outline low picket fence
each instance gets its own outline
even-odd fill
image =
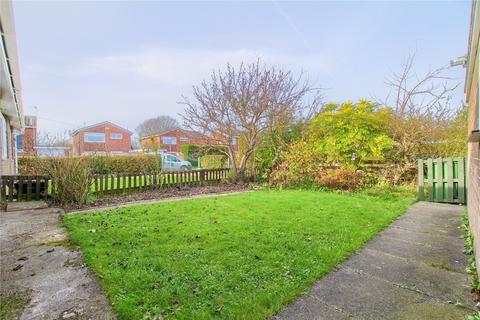
[[[224,168],[222,169],[205,169],[173,172],[149,173],[114,174],[96,175],[92,178],[91,193],[101,195],[120,194],[132,192],[139,192],[151,190],[158,190],[179,187],[196,186],[200,186],[218,183],[228,178],[230,174],[230,169]],[[43,200],[50,198],[55,191],[55,186],[50,176],[4,175],[0,177],[0,202]]]

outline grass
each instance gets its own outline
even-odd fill
[[[8,293],[0,293],[0,319],[8,320],[12,319],[19,319],[22,313],[24,308],[28,303],[30,299],[27,294],[18,292],[12,292]]]
[[[413,197],[377,197],[367,194],[346,195],[330,192],[291,190],[266,190],[228,196],[171,202],[65,216],[65,223],[73,241],[81,246],[88,264],[100,278],[100,282],[120,319],[140,319],[146,314],[163,314],[166,319],[264,319],[274,314],[309,287],[314,281],[325,274],[358,249],[370,238],[402,213],[415,201]]]

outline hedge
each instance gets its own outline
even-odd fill
[[[213,169],[226,168],[228,164],[227,161],[227,157],[224,155],[206,155],[202,157],[201,158],[201,165],[202,169]]]
[[[90,169],[92,174],[134,173],[149,173],[161,171],[161,161],[159,155],[94,155],[88,156],[68,157],[69,158],[78,158],[85,159],[88,167]],[[55,159],[68,159],[65,157],[22,157],[18,159],[19,175],[41,175],[46,174],[45,167]]]

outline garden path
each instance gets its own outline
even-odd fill
[[[440,319],[463,319],[465,315],[474,313],[475,305],[470,290],[470,277],[465,271],[467,259],[464,253],[465,240],[461,228],[462,218],[465,208],[461,206],[426,202],[418,202],[408,209],[406,213],[366,244],[364,248],[344,262],[339,268],[318,281],[310,288],[309,292],[292,303],[274,319],[279,320],[294,319],[298,320],[315,319]]]
[[[47,209],[7,212],[0,212],[0,264],[1,274],[0,299],[3,306],[0,318],[15,319],[115,319],[112,309],[97,282],[96,278],[88,268],[84,265],[81,252],[73,249],[66,240],[65,230],[61,227],[63,210],[52,208]]]

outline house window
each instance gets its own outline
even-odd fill
[[[168,145],[175,145],[177,144],[176,137],[163,136],[162,139],[162,143]]]
[[[189,141],[188,137],[180,137],[180,142],[188,142]]]
[[[85,142],[94,143],[104,143],[105,141],[105,135],[104,133],[100,133],[86,132],[84,135],[84,140]]]
[[[236,145],[237,143],[237,138],[235,137],[233,137],[231,141],[231,145]]]
[[[17,135],[16,138],[16,144],[17,150],[22,151],[23,149],[23,140],[24,136],[22,133],[21,135]]]
[[[1,144],[2,159],[4,160],[8,159],[8,142],[7,125],[6,121],[3,115],[3,114],[0,113],[0,120],[1,132],[1,136],[2,146]]]
[[[123,139],[123,135],[120,133],[111,133],[110,136],[111,139],[119,139],[119,140]]]

